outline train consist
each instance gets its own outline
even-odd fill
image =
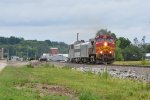
[[[68,54],[69,62],[84,63],[109,63],[109,64],[113,62],[115,57],[115,43],[114,38],[110,35],[101,35],[97,36],[97,37],[93,39],[89,39],[89,41],[88,42],[82,41],[84,40],[78,41],[77,41],[73,44],[69,45],[69,51],[68,49],[69,53]]]

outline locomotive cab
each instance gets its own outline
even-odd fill
[[[114,60],[115,49],[114,51],[115,45],[114,40],[112,36],[108,35],[100,35],[95,38],[96,42],[96,59],[100,61],[106,62],[110,62]]]

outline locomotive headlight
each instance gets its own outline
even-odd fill
[[[107,42],[104,42],[104,46],[107,46],[108,45]]]
[[[104,51],[100,51],[100,54],[104,53],[102,52]]]
[[[108,52],[111,54],[112,52],[113,51]]]

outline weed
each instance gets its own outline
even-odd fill
[[[105,70],[100,74],[100,78],[101,77],[107,80],[109,77],[110,79],[110,76],[107,70]]]
[[[33,68],[35,67],[31,64],[29,64],[25,66],[27,66],[27,68]]]
[[[149,91],[150,89],[150,80],[149,79],[150,77],[148,73],[146,73],[146,77],[148,81],[146,83],[146,90]]]
[[[147,81],[146,86],[147,91],[150,91],[150,82],[148,82]]]
[[[89,75],[94,75],[91,70],[85,72]]]
[[[143,59],[141,62],[141,65],[147,65],[149,63],[147,61]]]
[[[46,63],[44,66],[45,68],[52,67],[50,65]]]
[[[71,69],[71,67],[70,66],[66,66],[66,65],[61,68],[63,69]]]
[[[85,92],[83,93],[79,96],[79,100],[99,100],[100,98],[94,95],[89,92]]]
[[[44,91],[43,94],[42,94],[37,91],[36,92],[32,86],[28,86],[28,83],[33,83],[45,85],[56,85],[63,86],[67,87],[73,91],[77,91],[77,95],[79,100],[131,100],[140,100],[138,99],[145,100],[150,100],[150,95],[148,91],[146,89],[146,84],[144,83],[123,79],[115,79],[109,78],[107,71],[105,71],[99,75],[101,76],[96,75],[91,73],[91,71],[85,73],[73,70],[68,70],[61,68],[57,68],[53,65],[46,65],[47,68],[41,67],[45,65],[40,65],[42,66],[37,68],[37,67],[33,68],[30,66],[29,68],[25,67],[21,67],[17,68],[13,67],[7,67],[1,72],[0,83],[0,100],[11,100],[9,99],[18,100],[35,100],[37,96],[41,96],[40,97],[39,99],[43,99],[43,100],[47,99],[52,100],[65,100],[70,98],[65,96],[67,95],[63,95],[59,96],[59,95],[54,96],[46,95]],[[150,89],[150,85],[148,82],[147,85],[147,89]],[[42,89],[40,88],[42,87],[38,86],[35,88]],[[57,90],[59,89],[55,88],[53,88]],[[51,67],[55,67],[56,68],[51,68]],[[65,88],[65,92],[66,94],[66,90]],[[67,65],[66,68],[68,68]]]
[[[55,68],[55,65],[53,64],[50,66],[53,68]]]

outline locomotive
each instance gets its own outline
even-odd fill
[[[84,40],[78,41],[77,41],[74,43],[70,45],[69,46],[68,54],[69,62],[84,63],[107,63],[109,64],[113,62],[115,57],[115,42],[113,36],[104,34],[100,35],[92,39],[88,39],[90,40],[86,42]]]

